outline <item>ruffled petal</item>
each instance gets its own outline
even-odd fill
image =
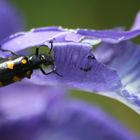
[[[81,35],[85,37],[83,40],[88,40],[86,39],[95,40],[99,40],[103,42],[109,43],[116,44],[120,42],[132,39],[140,35],[140,13],[139,11],[136,17],[133,25],[130,30],[131,31],[124,31],[124,29],[122,28],[115,28],[111,30],[95,30],[81,29],[77,29],[76,33]],[[93,44],[89,41],[88,42],[89,44]]]
[[[20,51],[27,48],[40,45],[45,44],[49,46],[51,44],[47,43],[51,40],[54,40],[54,57],[57,71],[62,77],[53,73],[47,76],[42,75],[38,72],[32,76],[31,82],[36,82],[34,83],[45,85],[43,84],[50,85],[68,85],[68,87],[93,92],[99,92],[99,93],[119,100],[124,102],[122,97],[124,93],[128,93],[133,94],[133,92],[129,91],[126,87],[127,84],[123,81],[131,78],[129,77],[124,79],[122,75],[127,75],[131,69],[136,64],[126,60],[129,58],[124,56],[126,56],[131,53],[131,48],[127,53],[123,54],[124,57],[119,57],[122,59],[115,60],[116,58],[111,54],[115,52],[107,48],[110,46],[118,46],[116,47],[123,46],[120,44],[127,45],[122,41],[128,40],[140,35],[140,29],[128,31],[118,30],[87,30],[83,29],[73,30],[63,29],[59,27],[49,27],[47,28],[40,28],[34,29],[28,32],[19,33],[9,37],[2,43],[2,48],[14,51]],[[104,43],[104,47],[101,47],[101,51],[97,51],[95,57],[91,49],[91,46],[87,45],[92,40],[97,44],[103,41],[109,43]],[[133,98],[137,105],[135,107],[134,103],[129,103],[126,100],[125,103],[131,106],[138,111],[140,109],[136,109],[139,105],[139,97],[134,95]],[[117,53],[118,56],[125,52],[118,48]],[[128,65],[122,65],[122,62],[126,63]],[[115,68],[115,66],[119,66],[122,68]],[[110,62],[114,64],[114,66],[109,64]],[[123,83],[123,87],[122,88],[121,79]]]
[[[140,35],[140,29],[136,30],[129,31],[113,30],[94,30],[82,29],[78,29],[77,32],[77,34],[79,34],[85,37],[85,38],[96,39],[100,39],[104,42],[112,43],[115,44],[120,42],[123,41],[127,40],[132,39]]]
[[[30,47],[42,45],[45,43],[48,43],[47,45],[49,46],[49,41],[52,40],[55,42],[78,42],[83,39],[83,36],[75,33],[74,33],[73,29],[72,31],[67,29],[63,29],[60,27],[46,27],[42,28],[39,28],[33,29],[28,32],[23,32],[14,34],[4,40],[3,41],[1,44],[3,49],[5,49],[12,50],[17,52]]]
[[[15,34],[7,38],[1,43],[2,47],[3,48],[11,50],[9,49],[11,49],[14,51],[18,51],[31,47],[44,44],[45,42],[49,42],[50,40],[54,40],[54,42],[78,42],[89,43],[89,44],[94,42],[94,44],[98,42],[99,43],[103,41],[104,42],[114,43],[118,43],[122,41],[131,39],[139,35],[140,35],[140,30],[127,31],[119,30],[92,30],[82,29],[74,30],[64,29],[60,27],[43,27],[45,28],[40,28],[32,29],[31,31],[27,32],[23,32]]]
[[[123,87],[119,94],[120,94],[121,97],[123,97],[124,102],[133,109],[140,113],[140,77],[139,79],[140,71],[139,65],[140,63],[140,56],[139,58],[140,52],[140,46],[135,44],[131,42],[123,42],[117,45],[105,44],[104,43],[96,50],[95,55],[99,61],[112,68],[116,70],[118,74],[121,79],[123,86]]]
[[[132,27],[131,26],[131,30],[139,30],[140,28],[140,11],[139,11],[136,16],[135,20]]]
[[[44,86],[39,86],[27,84],[18,84],[14,85],[0,89],[0,133],[0,139],[9,140],[9,139],[16,140],[47,140],[45,139],[54,140],[91,140],[95,139],[100,140],[125,140],[123,139],[132,140],[137,140],[136,136],[126,129],[113,119],[99,109],[90,105],[80,102],[74,101],[64,96],[64,91],[57,88],[52,88]]]
[[[39,84],[60,85],[66,85],[69,87],[73,88],[77,88],[81,90],[92,91],[108,91],[119,90],[121,87],[121,83],[119,78],[115,71],[111,69],[109,69],[104,65],[98,62],[94,56],[91,46],[89,45],[84,44],[80,43],[54,43],[54,57],[56,68],[56,70],[62,77],[54,73],[45,76],[41,73],[37,73],[33,75],[31,80],[29,81],[35,82]]]

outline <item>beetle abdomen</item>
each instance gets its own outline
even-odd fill
[[[26,77],[30,78],[30,76],[32,73],[32,69],[30,69],[30,67],[28,63],[28,59],[26,57],[22,56],[16,58],[12,58],[9,60],[7,60],[1,63],[0,64],[0,86],[4,86],[14,82],[19,81]]]

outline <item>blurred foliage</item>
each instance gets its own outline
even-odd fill
[[[13,1],[21,11],[27,20],[27,27],[30,28],[41,26],[49,26],[56,25],[65,27],[70,28],[93,28],[98,29],[110,28],[118,26],[121,26],[130,27],[134,18],[136,14],[140,8],[140,1],[138,0],[119,0],[115,1],[111,0],[104,1],[104,0],[55,0],[29,0],[31,1],[25,0],[13,0]]]
[[[11,0],[23,14],[23,16],[26,20],[26,25],[27,29],[44,26],[55,26],[53,25],[62,26],[68,28],[85,28],[100,29],[104,29],[111,28],[119,26],[124,26],[127,30],[131,26],[134,18],[136,14],[140,8],[140,0],[106,0],[108,1],[100,0],[45,0]],[[140,134],[140,116],[130,109],[117,101],[99,95],[93,94],[89,94],[84,92],[76,91],[72,91],[72,97],[87,101],[91,103],[94,103],[103,108],[107,112],[108,112],[129,128]]]

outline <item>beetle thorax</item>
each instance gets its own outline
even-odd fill
[[[42,64],[46,66],[51,65],[53,65],[53,61],[54,62],[51,56],[49,56],[45,54],[40,54],[38,55],[33,55],[29,56],[29,63],[31,67],[31,68],[36,69],[38,69],[41,64],[42,66]]]
[[[41,55],[32,55],[30,56],[29,57],[29,63],[31,67],[31,68],[36,69],[43,63],[41,57]]]

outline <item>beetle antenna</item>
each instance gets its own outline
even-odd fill
[[[53,40],[50,40],[49,42],[51,45],[51,47],[48,53],[49,54],[51,54],[53,47]]]

